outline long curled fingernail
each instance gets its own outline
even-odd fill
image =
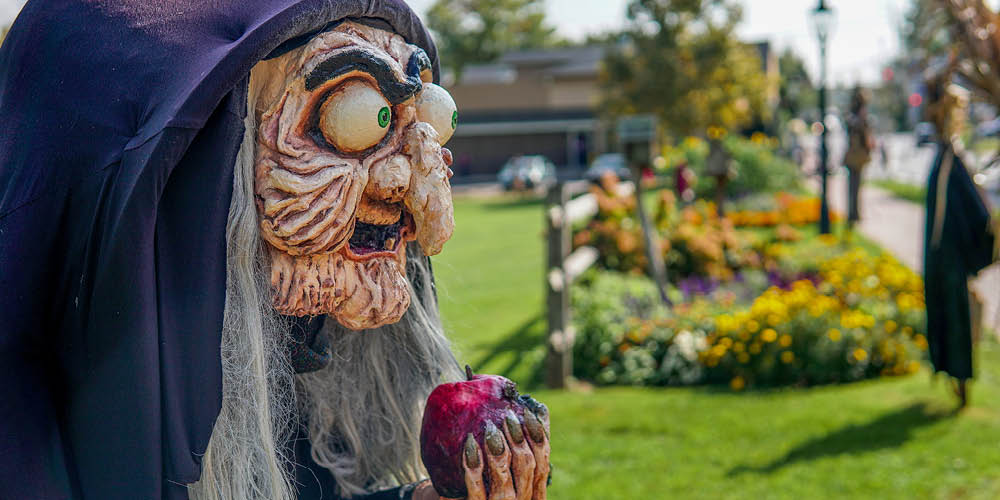
[[[529,435],[534,442],[539,443],[544,442],[544,432],[542,424],[531,410],[524,413],[525,424]]]
[[[485,432],[485,439],[486,445],[492,455],[499,456],[503,454],[505,450],[504,442],[504,438],[502,434],[492,422],[487,422]]]
[[[523,394],[519,398],[524,405],[528,408],[533,411],[538,411],[538,408],[544,405],[532,397],[528,394]]]
[[[543,403],[538,402],[537,405],[538,405],[536,411],[538,415],[541,419],[543,419],[547,417],[549,413],[547,406]]]
[[[506,424],[510,435],[515,444],[519,444],[523,443],[524,439],[522,428],[517,416],[510,410],[508,410],[506,416]]]
[[[480,459],[475,439],[472,433],[469,433],[465,443],[464,449],[467,467],[474,469],[478,468],[480,465]]]

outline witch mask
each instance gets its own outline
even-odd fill
[[[387,31],[349,22],[316,36],[300,50],[258,65],[253,77],[260,90],[256,103],[259,116],[254,186],[260,230],[270,258],[274,308],[282,314],[301,316],[328,314],[350,329],[367,329],[398,321],[409,306],[410,296],[406,276],[406,243],[415,240],[426,255],[438,254],[453,232],[454,223],[449,178],[451,153],[442,147],[457,127],[457,113],[453,99],[444,89],[432,83],[431,63],[424,51]]]

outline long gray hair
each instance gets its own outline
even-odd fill
[[[189,486],[189,497],[198,500],[290,500],[296,498],[290,440],[299,426],[304,427],[312,446],[312,459],[332,473],[343,495],[355,495],[388,486],[416,481],[425,475],[419,456],[419,431],[424,401],[436,384],[461,377],[439,319],[431,275],[426,259],[415,242],[408,246],[407,272],[412,304],[398,323],[360,332],[345,329],[328,317],[321,334],[329,335],[333,360],[328,367],[313,373],[294,376],[285,352],[290,327],[271,307],[268,265],[259,231],[253,191],[255,146],[257,131],[255,107],[263,87],[251,73],[244,137],[235,167],[233,191],[227,227],[227,284],[222,342],[223,404],[203,459],[201,480]]]

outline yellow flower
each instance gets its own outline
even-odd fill
[[[770,326],[778,326],[781,322],[781,318],[778,314],[772,313],[767,316],[767,321]]]
[[[748,349],[750,353],[755,355],[760,353],[762,349],[761,343],[755,342],[750,345]]]
[[[841,331],[835,328],[832,328],[828,330],[827,335],[830,340],[836,342],[840,340],[841,338]]]
[[[853,357],[858,361],[863,361],[868,358],[868,354],[864,349],[860,348],[856,348],[853,352]]]
[[[777,333],[774,329],[768,328],[763,331],[761,335],[761,339],[769,343],[775,341],[777,338]]]
[[[732,345],[732,351],[738,353],[743,353],[745,349],[745,344],[741,342],[737,342]]]
[[[735,376],[730,382],[730,386],[732,390],[736,391],[740,391],[745,388],[746,383],[744,379],[740,376]]]
[[[739,363],[744,364],[750,361],[750,357],[748,354],[744,352],[740,352],[737,357]]]
[[[733,325],[733,322],[730,316],[725,314],[721,314],[716,319],[716,328],[719,333],[725,333],[731,329]]]
[[[779,344],[783,347],[787,347],[791,345],[792,343],[792,337],[787,334],[783,334],[779,339]]]
[[[914,341],[918,348],[925,351],[928,347],[928,343],[925,336],[921,334],[916,334],[914,337]]]
[[[793,362],[795,358],[795,356],[793,352],[789,351],[783,351],[780,356],[781,361],[785,364],[789,364]]]
[[[907,365],[907,372],[910,373],[914,373],[918,371],[920,366],[919,362],[915,360],[911,360]]]
[[[751,320],[747,322],[746,327],[747,331],[751,332],[752,333],[756,333],[760,328],[760,326],[758,322],[754,320]]]
[[[892,320],[889,320],[885,322],[884,327],[886,332],[888,333],[892,333],[896,330],[898,326],[896,322]]]

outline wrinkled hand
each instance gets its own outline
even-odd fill
[[[480,448],[471,434],[467,438],[464,448],[463,464],[465,469],[465,479],[468,495],[465,500],[545,500],[550,468],[549,415],[544,405],[538,403],[534,411],[525,409],[522,424],[516,415],[509,411],[502,430],[487,421],[485,433],[485,450]],[[487,476],[491,491],[487,497],[485,483]],[[415,499],[421,498],[414,494]]]

